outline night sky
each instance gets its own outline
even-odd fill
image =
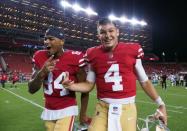
[[[129,18],[135,17],[140,20],[144,19],[148,24],[152,25],[153,39],[153,45],[154,47],[153,52],[159,56],[164,51],[166,55],[166,60],[169,61],[174,61],[175,55],[176,53],[179,61],[187,62],[187,44],[186,40],[187,36],[187,22],[186,5],[184,1],[180,0],[175,1],[165,0],[70,0],[71,4],[72,3],[76,1],[82,5],[84,7],[88,6],[89,4],[97,13],[98,11],[99,16],[106,17],[111,13],[113,13],[117,16],[119,17],[123,14]]]

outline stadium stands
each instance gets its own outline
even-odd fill
[[[10,71],[14,72],[18,72],[30,74],[32,71],[32,62],[30,56],[26,54],[21,53],[17,53],[11,52],[13,53],[8,52],[10,53],[3,53],[2,55],[4,59],[7,64]]]
[[[150,75],[150,74],[154,73],[158,74],[163,73],[167,75],[174,74],[181,72],[183,72],[187,70],[187,64],[185,63],[160,63],[150,62],[152,63],[148,62],[150,63],[144,63],[143,65],[146,71],[146,73]]]
[[[97,21],[100,17],[98,16],[90,17],[82,13],[76,13],[71,10],[66,10],[58,5],[56,2],[47,0],[23,0],[0,0],[0,47],[1,51],[13,51],[17,53],[4,54],[4,57],[10,67],[11,70],[19,70],[27,73],[31,73],[31,60],[30,58],[35,50],[42,49],[44,46],[41,37],[44,33],[47,28],[51,25],[55,26],[59,28],[64,29],[66,40],[65,49],[81,50],[85,50],[88,48],[99,44],[96,33],[96,25]],[[117,22],[117,25],[120,29],[120,41],[131,42],[139,42],[142,46],[145,52],[145,61],[157,61],[160,59],[153,54],[147,54],[151,52],[153,48],[152,45],[152,28],[150,24],[146,26],[133,26],[127,23],[126,24]],[[156,64],[150,63],[144,65],[148,73],[163,71],[170,72],[174,72],[182,70],[180,65],[174,64]],[[20,55],[20,52],[25,53]],[[27,55],[24,54],[31,54]]]
[[[36,0],[32,0],[32,2],[29,0],[20,1],[16,0],[0,0],[0,17],[3,21],[0,22],[0,28],[5,31],[0,33],[0,34],[12,39],[20,39],[36,41],[40,42],[39,36],[44,34],[45,30],[51,25],[64,29],[67,43],[70,44],[66,47],[72,47],[77,49],[82,48],[83,50],[89,47],[99,44],[96,33],[96,23],[100,16],[93,16],[89,17],[83,13],[74,12],[71,10],[66,10],[61,7],[56,3],[51,1]],[[142,27],[140,26],[134,26],[127,24],[116,23],[120,29],[120,41],[126,41],[137,42],[141,43],[144,50],[152,50],[152,38],[151,25]]]

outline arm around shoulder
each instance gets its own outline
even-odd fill
[[[89,70],[87,74],[87,77],[85,82],[75,83],[69,79],[69,75],[68,72],[63,82],[62,83],[62,84],[65,88],[73,91],[82,92],[84,93],[89,92],[94,88],[95,82],[95,73],[93,71]]]
[[[65,88],[70,90],[73,91],[81,92],[86,93],[91,91],[94,87],[95,83],[90,82],[88,81],[84,81],[86,82],[77,83],[73,83],[69,82],[71,83],[67,82],[69,83],[64,82],[62,83]]]

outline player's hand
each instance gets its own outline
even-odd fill
[[[44,64],[41,70],[41,71],[44,75],[48,75],[47,74],[55,69],[55,64],[56,66],[57,61],[60,61],[58,59],[54,60],[53,57],[54,59],[54,55],[50,56],[49,58]]]
[[[155,114],[155,118],[161,120],[166,126],[167,124],[167,114],[165,105],[160,105]]]
[[[79,120],[81,125],[85,125],[84,124],[90,125],[92,119],[89,117],[85,115],[80,115]]]
[[[74,81],[70,80],[69,75],[69,73],[67,71],[66,74],[62,82],[63,87],[67,89],[70,89],[71,91],[71,85],[74,84]]]

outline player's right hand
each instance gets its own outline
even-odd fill
[[[88,124],[86,125],[90,125],[92,118],[91,118],[87,116],[86,116],[82,115],[84,116],[80,115],[79,120],[81,125]]]
[[[69,73],[67,71],[66,74],[62,82],[63,87],[67,89],[70,89],[71,91],[71,85],[74,84],[74,81],[70,80],[69,77]]]
[[[57,59],[53,59],[54,57],[54,55],[50,56],[49,58],[44,64],[41,70],[42,73],[46,75],[50,72],[54,70],[55,68],[55,64],[56,66],[57,61],[60,61]]]

